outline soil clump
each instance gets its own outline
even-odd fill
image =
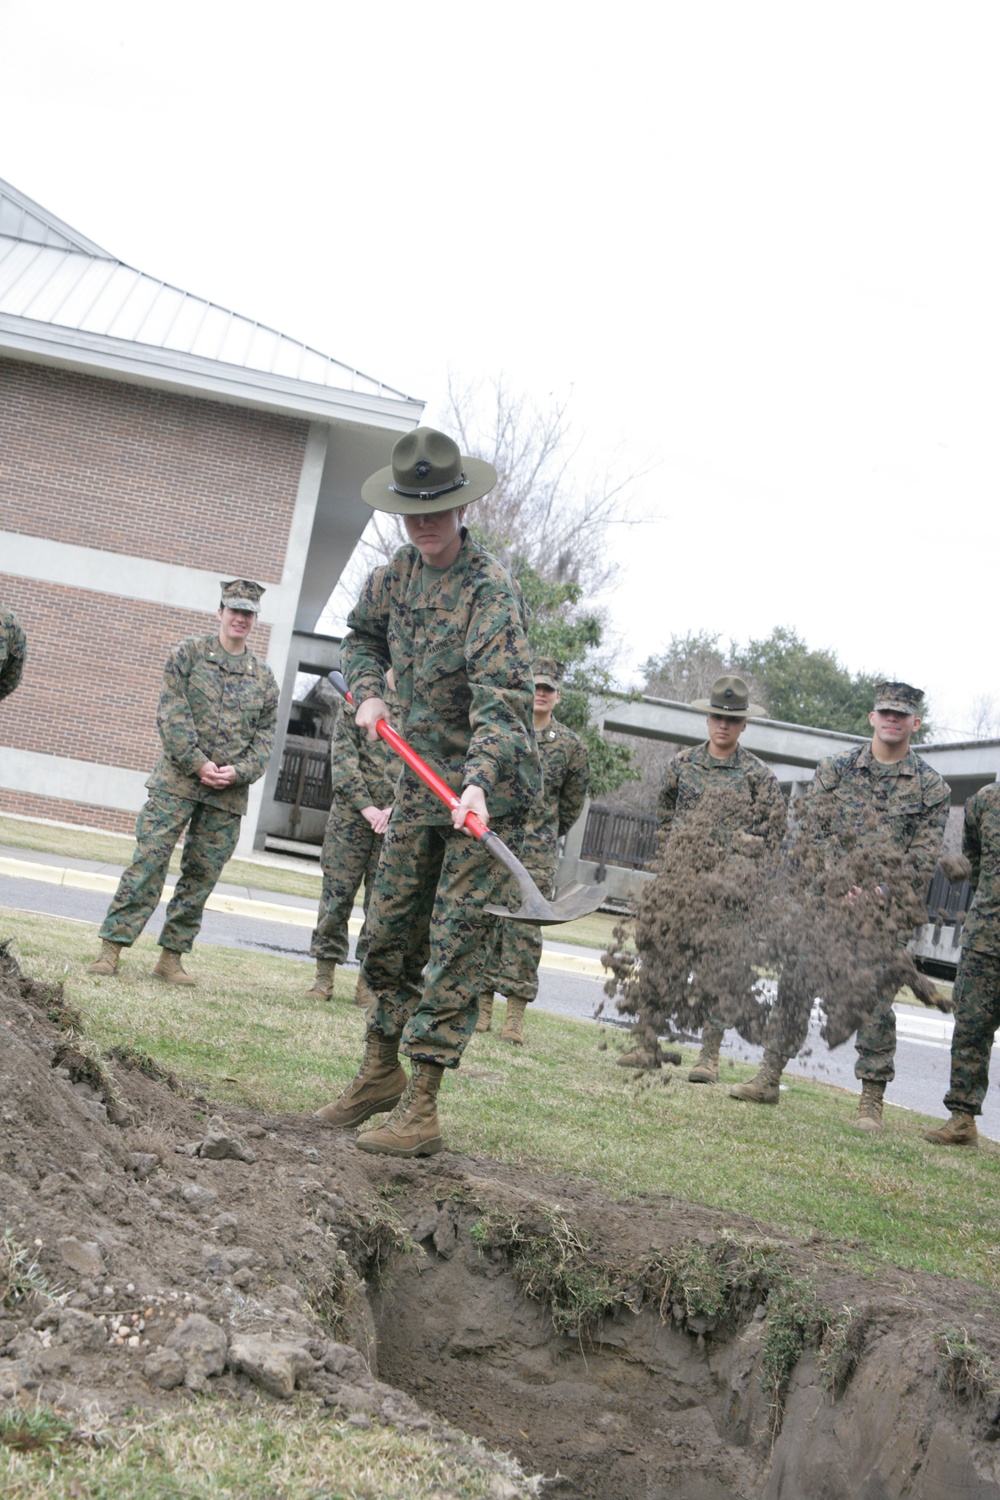
[[[840,809],[819,799],[801,798],[794,830],[780,855],[769,853],[767,839],[737,832],[742,804],[727,790],[707,793],[678,820],[660,849],[651,880],[644,885],[635,918],[618,924],[613,949],[602,957],[611,974],[604,988],[622,1013],[634,1016],[637,1035],[655,1065],[658,1038],[685,1039],[715,1018],[755,1045],[762,1044],[782,974],[787,986],[786,1004],[795,1003],[804,1022],[815,1000],[822,1008],[821,1035],[832,1049],[847,1040],[874,1006],[879,994],[909,987],[916,996],[943,1009],[951,1006],[917,966],[905,943],[926,919],[913,860],[869,811],[857,825],[839,822]]]
[[[913,1496],[929,1500],[1000,1500],[1000,1414],[990,1372],[1000,1358],[1000,1319],[987,1292],[966,1283],[887,1270],[874,1281],[846,1272],[833,1247],[772,1235],[764,1225],[661,1196],[616,1204],[586,1183],[446,1153],[423,1163],[360,1154],[352,1132],[334,1131],[313,1118],[221,1109],[141,1056],[99,1052],[62,993],[23,976],[9,950],[0,946],[0,1303],[0,1413],[30,1400],[110,1425],[130,1411],[169,1411],[212,1395],[215,1421],[223,1403],[305,1400],[362,1423],[418,1430],[447,1445],[479,1438],[492,1450],[514,1453],[531,1481],[496,1492],[618,1500]]]

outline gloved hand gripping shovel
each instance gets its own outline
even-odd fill
[[[502,840],[472,812],[466,814],[464,825],[480,842],[487,852],[507,869],[517,882],[523,903],[515,912],[498,905],[486,905],[486,911],[509,919],[538,924],[556,924],[574,920],[595,911],[604,899],[605,886],[587,886],[577,882],[563,888],[552,901],[546,900],[524,866]],[[434,772],[385,719],[379,719],[375,731],[422,781],[451,809],[459,807],[459,799],[449,786]],[[352,706],[354,701],[342,673],[333,670],[327,675],[335,688]]]

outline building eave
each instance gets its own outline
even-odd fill
[[[0,314],[0,354],[33,362],[304,419],[367,425],[392,430],[409,431],[419,420],[425,403],[412,397],[383,396],[309,383],[236,365],[226,365],[202,357],[34,321],[9,314]]]

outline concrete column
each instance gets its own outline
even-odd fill
[[[272,624],[267,661],[281,688],[274,750],[265,776],[251,788],[248,810],[243,822],[237,855],[263,846],[265,835],[260,825],[264,800],[273,801],[273,792],[281,762],[286,728],[294,692],[295,666],[289,671],[289,656],[298,603],[298,585],[303,575],[328,447],[329,431],[327,424],[318,422],[310,424],[283,567],[280,609]]]

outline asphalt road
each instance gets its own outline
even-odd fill
[[[896,1078],[887,1090],[887,1101],[942,1118],[948,1117],[942,1101],[948,1087],[951,1020],[942,1014],[915,1007],[897,1006]],[[108,905],[108,893],[0,874],[0,907],[59,916],[82,923],[79,941],[66,956],[69,962],[87,962],[96,952],[95,934]],[[591,1020],[604,999],[602,978],[585,972],[570,972],[549,965],[564,963],[591,966],[597,952],[546,941],[537,1005],[547,1011]],[[286,921],[206,910],[199,942],[278,954],[308,962],[309,927]],[[853,1073],[855,1054],[851,1040],[831,1052],[812,1024],[807,1045],[791,1070],[858,1093],[860,1087]],[[991,1062],[990,1085],[979,1124],[981,1134],[1000,1140],[1000,1048],[994,1046]],[[757,1062],[761,1051],[748,1045],[734,1032],[726,1033],[722,1057]],[[609,1001],[600,1020],[615,1029],[626,1026]],[[146,932],[158,934],[166,911],[161,904],[152,917]],[[301,909],[306,904],[302,898],[272,897]]]

